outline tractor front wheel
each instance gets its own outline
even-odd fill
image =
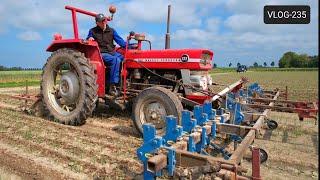
[[[165,130],[165,117],[171,115],[172,115],[178,118],[178,122],[180,125],[181,112],[183,109],[182,105],[178,97],[174,93],[169,90],[162,87],[152,87],[144,90],[137,96],[134,102],[133,107],[133,121],[135,126],[141,135],[143,133],[143,129],[142,124],[149,123],[154,124],[157,130],[157,134],[164,134]]]
[[[96,75],[94,74],[94,70],[90,63],[83,53],[70,49],[60,49],[52,53],[52,54],[48,59],[43,69],[41,88],[41,94],[45,109],[48,110],[50,119],[68,125],[80,125],[84,124],[86,120],[92,113],[95,108],[97,99],[98,99],[97,92]]]

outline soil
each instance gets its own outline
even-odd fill
[[[268,155],[268,159],[266,163],[262,164],[261,169],[261,176],[265,179],[275,180],[276,179],[318,179],[318,168],[319,146],[318,126],[313,119],[306,119],[301,122],[296,114],[285,113],[271,112],[269,118],[278,121],[278,128],[272,131],[267,131],[261,139],[255,140],[254,145],[267,151]],[[244,161],[247,167],[251,167],[248,162]]]
[[[16,110],[11,110],[10,106],[18,107],[25,103],[24,101],[13,100],[2,95],[4,94],[21,93],[25,90],[22,88],[11,88],[9,89],[0,89],[0,137],[0,179],[141,179],[141,174],[143,167],[136,155],[136,149],[141,145],[142,141],[134,127],[129,112],[116,110],[100,104],[98,109],[94,116],[88,119],[86,124],[78,127],[62,125],[42,118],[33,116]],[[267,162],[261,166],[261,171],[263,179],[318,179],[318,148],[319,144],[318,135],[318,129],[313,120],[307,119],[301,123],[295,114],[281,113],[272,112],[268,118],[278,121],[279,126],[276,130],[266,133],[265,137],[255,141],[254,145],[263,148],[268,152],[269,158]],[[243,160],[243,164],[247,167],[250,167],[250,162]],[[30,88],[35,92],[38,90]]]

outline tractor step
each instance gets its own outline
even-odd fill
[[[124,101],[122,97],[116,97],[108,95],[105,95],[105,104],[116,109],[118,109],[122,111],[126,109],[126,103],[128,103]]]

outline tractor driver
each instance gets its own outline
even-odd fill
[[[113,41],[115,41],[120,47],[125,48],[126,44],[126,43],[118,34],[115,30],[107,25],[107,21],[106,17],[102,14],[97,14],[95,18],[96,23],[96,27],[90,29],[87,38],[87,40],[91,41],[95,40],[98,43],[102,57],[106,65],[110,67],[110,73],[108,81],[110,83],[109,94],[114,96],[118,96],[118,92],[116,88],[116,84],[118,84],[120,80],[120,72],[119,74],[121,62],[123,61],[123,57],[120,53],[116,52],[115,51],[115,46]]]

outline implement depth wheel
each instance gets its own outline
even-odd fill
[[[41,94],[45,109],[49,111],[49,118],[60,123],[70,125],[80,125],[84,124],[86,119],[90,116],[95,108],[97,99],[98,99],[97,92],[96,77],[93,68],[85,56],[80,52],[70,49],[60,49],[52,53],[43,69],[41,88]]]
[[[261,164],[265,163],[268,159],[268,154],[265,150],[260,148],[260,162]]]
[[[276,121],[272,120],[268,120],[267,122],[267,126],[270,130],[274,130],[278,127],[278,123]]]
[[[181,112],[183,109],[182,105],[178,97],[174,93],[167,89],[160,87],[152,87],[144,90],[137,96],[133,105],[133,112],[132,110],[133,121],[135,126],[141,135],[143,134],[143,129],[142,125],[146,123],[150,123],[156,126],[158,136],[165,133],[165,116],[172,115],[178,118],[178,122],[180,125]]]

